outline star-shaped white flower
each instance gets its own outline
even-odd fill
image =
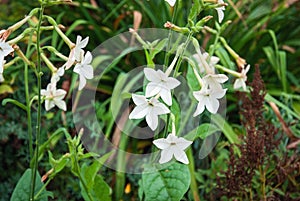
[[[214,56],[211,56],[209,59],[209,54],[206,52],[205,52],[202,54],[204,58],[208,63],[208,64],[211,68],[213,72],[215,72],[215,68],[214,66],[218,63],[220,59],[218,57]],[[205,68],[202,63],[201,60],[201,59],[198,54],[194,54],[193,56],[197,63],[199,67],[200,71],[200,73],[204,73],[205,72]]]
[[[188,164],[189,162],[186,154],[184,150],[188,147],[194,142],[190,141],[189,141],[181,137],[178,138],[178,137],[171,133],[172,134],[169,134],[165,140],[164,138],[158,139],[153,141],[153,144],[163,151],[161,151],[161,156],[159,162],[161,164],[165,163],[170,161],[173,157],[174,156],[176,160],[181,162],[185,164]]]
[[[176,0],[164,0],[168,2],[170,6],[174,7],[174,6],[176,2]]]
[[[134,103],[137,105],[134,109],[129,115],[129,119],[140,119],[146,117],[146,121],[148,125],[153,131],[157,128],[158,124],[158,115],[160,115],[170,113],[170,111],[164,104],[160,102],[155,98],[154,97],[149,100],[145,97],[146,96],[140,95],[132,94],[132,98]]]
[[[175,88],[180,85],[180,81],[172,77],[168,77],[165,73],[160,70],[155,71],[154,69],[149,68],[145,68],[144,71],[145,77],[151,82],[147,84],[146,89],[146,98],[151,97],[156,95],[159,94],[164,102],[168,105],[172,105],[172,101],[171,90]]]
[[[207,74],[207,75],[203,77],[203,81],[207,84],[210,89],[219,90],[223,89],[222,88],[222,85],[220,85],[228,80],[228,77],[224,74]]]
[[[2,65],[4,60],[4,56],[5,57],[9,54],[15,50],[9,45],[9,44],[4,41],[0,40],[0,65],[1,63],[0,67],[0,71],[2,70],[3,73],[3,65]]]
[[[86,37],[83,41],[82,38],[80,35],[78,35],[76,41],[75,47],[71,49],[67,62],[64,65],[65,69],[67,70],[73,65],[75,61],[80,62],[81,62],[82,56],[84,53],[83,47],[84,49],[88,43],[89,39],[89,37]]]
[[[66,104],[64,100],[63,99],[65,96],[67,92],[65,90],[61,89],[56,90],[56,86],[50,83],[48,85],[46,90],[44,89],[41,90],[41,95],[44,96],[45,96],[45,107],[46,111],[48,111],[54,107],[55,105],[59,108],[65,111],[66,111]]]
[[[247,80],[247,74],[250,68],[250,65],[247,65],[247,67],[242,69],[240,77],[235,80],[234,84],[233,88],[234,86],[234,89],[238,89],[242,87],[245,92],[246,90],[246,83],[245,83]]]
[[[92,54],[88,51],[87,51],[84,57],[81,62],[76,64],[74,68],[74,72],[78,74],[79,74],[79,90],[82,90],[86,84],[86,79],[92,79],[94,75],[93,74],[93,68],[91,64],[92,60]]]
[[[194,114],[193,115],[194,117],[200,114],[204,111],[205,108],[207,108],[207,110],[213,114],[216,114],[219,108],[219,103],[218,99],[221,99],[226,93],[227,89],[210,89],[206,87],[208,86],[203,86],[200,91],[197,91],[193,92],[193,95],[198,102],[197,108]]]
[[[220,23],[222,22],[224,18],[224,14],[225,6],[222,6],[220,7],[215,8],[217,11],[219,24]],[[222,0],[218,0],[218,4],[224,4],[224,1]]]

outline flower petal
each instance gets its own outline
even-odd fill
[[[165,90],[161,90],[160,94],[162,99],[167,105],[171,106],[172,104],[172,100],[171,91],[167,89],[163,89]]]
[[[197,108],[193,115],[195,117],[202,113],[203,113],[203,112],[205,108],[204,104],[201,102],[199,102],[197,106]]]
[[[85,65],[81,70],[81,74],[87,79],[92,79],[93,77],[93,67],[90,65]]]
[[[153,141],[153,144],[160,149],[165,149],[169,147],[170,145],[170,144],[166,139],[162,138],[161,139],[157,139]]]
[[[186,154],[183,150],[179,149],[174,149],[174,155],[176,160],[185,164],[189,164],[189,162]]]
[[[65,111],[67,110],[65,101],[61,100],[55,100],[55,105],[59,108]]]
[[[207,110],[213,114],[216,114],[219,108],[219,102],[218,100],[213,98],[209,98],[207,102],[206,101],[206,106]]]
[[[158,116],[154,113],[151,111],[146,115],[146,121],[148,125],[151,129],[153,131],[157,128],[158,124]]]
[[[185,138],[181,137],[179,137],[179,138],[175,140],[176,146],[183,150],[184,150],[188,147],[194,142],[192,141],[186,140]]]
[[[79,88],[77,89],[81,90],[85,87],[86,83],[86,78],[84,76],[80,74],[79,77]]]
[[[147,79],[148,80],[152,82],[156,82],[157,83],[161,82],[161,79],[158,74],[157,71],[153,70],[155,69],[148,68],[144,68],[144,72],[145,76]]]
[[[56,100],[57,99],[58,100],[59,99],[63,99],[65,96],[67,92],[66,91],[62,89],[57,89],[59,90],[56,90],[54,94],[53,94]]]
[[[174,6],[176,2],[176,0],[164,0],[167,1],[170,6],[174,7]]]
[[[148,104],[143,104],[145,105],[139,105],[133,109],[134,110],[130,113],[129,118],[130,119],[139,119],[143,118],[147,115],[149,111]]]
[[[176,79],[172,77],[168,77],[166,81],[166,88],[170,90],[175,88],[181,84],[181,82]]]
[[[46,98],[45,103],[45,107],[46,111],[48,111],[54,107],[55,105],[53,101],[51,100],[47,100]]]
[[[161,88],[159,84],[158,86],[158,84],[154,82],[151,82],[147,84],[146,89],[146,97],[151,97],[157,95],[159,92],[160,94]]]
[[[172,158],[173,156],[173,152],[169,150],[171,149],[163,149],[161,152],[161,156],[159,162],[161,164],[169,162]]]
[[[147,101],[146,97],[142,95],[132,94],[132,98],[134,103],[137,105],[147,104]]]

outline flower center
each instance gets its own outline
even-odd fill
[[[175,142],[171,142],[170,145],[176,145],[176,143]]]

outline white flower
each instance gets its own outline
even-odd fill
[[[154,97],[149,100],[145,97],[146,96],[140,95],[132,94],[132,98],[134,102],[137,106],[134,109],[129,115],[129,119],[140,119],[146,117],[146,121],[148,125],[153,131],[157,128],[158,124],[158,115],[160,115],[170,113],[170,111],[164,104],[160,102],[155,98]]]
[[[92,55],[88,50],[85,55],[81,62],[76,64],[74,70],[75,73],[79,74],[79,90],[82,90],[86,84],[86,79],[92,79],[94,75],[93,74],[93,68],[91,64],[92,59]]]
[[[223,21],[224,15],[225,6],[222,6],[220,7],[215,8],[217,11],[219,24],[220,23]],[[224,4],[224,1],[222,0],[218,0],[218,4]]]
[[[245,92],[246,90],[246,83],[245,83],[247,80],[247,72],[249,71],[250,67],[250,65],[247,65],[247,67],[242,69],[240,77],[235,80],[234,84],[233,88],[234,86],[234,89],[238,89],[242,87]]]
[[[224,74],[207,74],[207,75],[203,77],[203,81],[207,84],[210,89],[219,90],[223,89],[222,88],[222,85],[220,85],[228,80],[228,77]]]
[[[164,102],[168,105],[172,105],[172,101],[171,90],[175,88],[180,85],[180,82],[176,79],[172,77],[168,77],[165,73],[160,70],[155,71],[154,69],[148,68],[144,68],[144,73],[146,77],[146,78],[151,82],[147,84],[146,89],[146,98],[151,97],[156,95],[159,94]]]
[[[1,69],[3,73],[3,68],[2,63],[3,65],[4,57],[5,57],[9,54],[15,50],[9,45],[9,44],[4,41],[0,40],[0,65],[1,63],[0,67],[0,71],[1,73]]]
[[[88,43],[89,39],[89,37],[87,37],[83,40],[82,41],[82,37],[78,35],[77,37],[76,44],[74,50],[74,56],[76,61],[81,61],[81,57],[83,50],[81,49],[85,48]]]
[[[214,56],[211,56],[209,59],[209,54],[206,52],[205,52],[202,54],[205,60],[207,61],[213,72],[215,72],[215,68],[214,66],[218,63],[220,59],[218,57]],[[200,71],[200,73],[204,73],[205,72],[205,68],[202,63],[201,60],[201,59],[198,54],[194,54],[193,56],[196,61],[198,64]]]
[[[177,0],[164,0],[166,1],[170,4],[169,5],[173,7],[175,5],[176,1]]]
[[[56,90],[56,86],[50,83],[48,85],[46,90],[44,89],[41,90],[41,95],[44,96],[45,96],[45,107],[46,111],[50,110],[51,109],[56,105],[59,108],[65,111],[66,111],[66,104],[64,100],[63,102],[63,99],[65,96],[67,92],[65,90],[61,89]]]
[[[216,114],[219,108],[219,103],[218,99],[222,98],[226,93],[227,89],[210,89],[206,86],[203,86],[200,91],[193,92],[193,95],[199,103],[198,102],[197,108],[194,114],[193,115],[194,117],[202,113],[206,107],[208,111],[214,114]]]
[[[179,138],[173,134],[169,134],[165,140],[164,138],[158,139],[153,141],[153,144],[157,146],[160,149],[162,149],[161,156],[159,162],[160,163],[162,164],[170,161],[172,158],[174,156],[176,160],[181,162],[185,164],[188,164],[189,162],[186,154],[184,151],[186,148],[190,146],[193,142],[180,137]]]
[[[64,65],[64,66],[66,69],[67,70],[73,65],[75,61],[80,62],[81,62],[82,56],[84,53],[83,47],[84,49],[88,43],[89,39],[89,37],[86,37],[83,41],[82,38],[80,35],[78,35],[76,41],[75,47],[71,49],[68,59],[68,60]]]
[[[52,84],[56,84],[56,83],[61,79],[59,78],[63,76],[65,71],[64,66],[63,66],[61,67],[57,70],[57,71],[52,74],[51,81]]]

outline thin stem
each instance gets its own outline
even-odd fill
[[[38,95],[38,104],[37,117],[36,136],[35,159],[32,177],[31,178],[30,200],[30,201],[34,201],[34,197],[35,183],[37,173],[38,165],[39,148],[41,129],[41,75],[42,77],[41,68],[41,58],[40,39],[40,30],[42,22],[44,7],[42,3],[39,13],[39,21],[37,27],[37,38],[36,42],[37,50],[37,75]]]
[[[52,179],[49,178],[46,182],[37,193],[34,198],[34,199],[38,199],[38,198],[43,191],[44,191],[46,187],[50,182]]]
[[[26,109],[27,115],[27,120],[29,144],[30,160],[28,161],[31,161],[33,156],[33,145],[32,134],[33,136],[32,129],[31,112],[30,101],[29,88],[28,71],[28,65],[25,61],[24,71],[24,75],[25,89],[25,95],[27,110]],[[30,51],[31,37],[33,35],[31,35],[29,40],[29,44],[27,47],[26,53],[26,57],[27,57]]]
[[[193,197],[195,201],[200,201],[199,193],[198,192],[198,188],[195,176],[194,159],[193,152],[192,154],[192,150],[190,147],[187,151],[187,155],[189,162],[188,167],[190,172],[191,178],[191,182],[190,186],[193,196]]]

